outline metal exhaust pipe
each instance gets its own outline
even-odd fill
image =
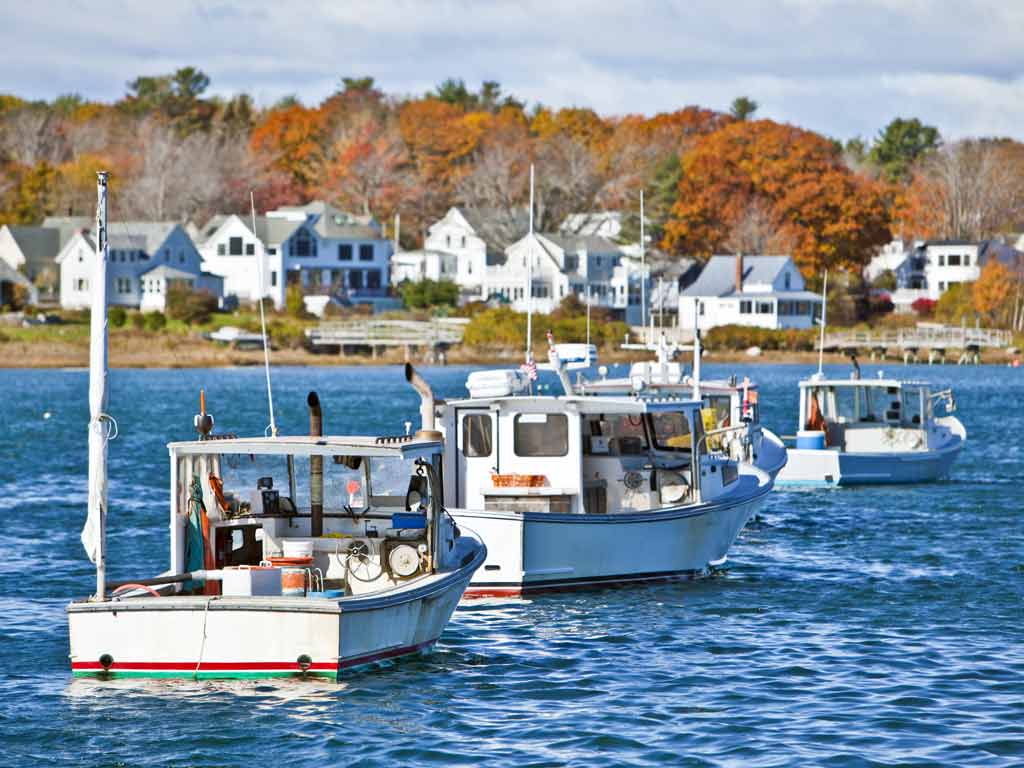
[[[430,386],[410,363],[405,363],[405,376],[407,380],[419,394],[421,399],[420,407],[421,427],[416,434],[416,438],[438,440],[442,437],[435,427],[435,398]]]
[[[310,455],[310,494],[311,510],[310,533],[311,537],[318,537],[323,535],[323,490],[324,486],[323,471],[323,457],[318,455]],[[321,405],[316,392],[310,392],[307,397],[310,419],[309,436],[314,437],[323,437],[323,423]]]

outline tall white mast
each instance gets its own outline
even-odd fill
[[[97,176],[96,255],[91,288],[92,295],[91,314],[89,395],[90,418],[88,430],[89,461],[88,466],[88,516],[80,538],[90,559],[96,566],[96,591],[94,600],[105,600],[105,528],[108,496],[107,443],[111,435],[112,420],[106,413],[108,401],[108,340],[106,291],[108,250],[107,207],[108,172],[98,172]]]
[[[823,377],[823,361],[824,343],[827,312],[827,290],[828,272],[826,268],[824,275],[822,295],[822,310],[820,336],[819,351],[819,358],[818,375]]]
[[[269,348],[266,329],[264,303],[266,292],[264,281],[264,269],[263,261],[266,253],[262,251],[257,259],[258,282],[260,287],[259,305],[262,341],[264,356],[266,385],[268,398],[269,420],[269,429],[271,436],[277,436],[277,430],[272,395],[269,356]],[[256,226],[254,198],[253,192],[250,191],[251,215],[252,229],[254,237],[258,237]]]
[[[694,298],[694,340],[693,347],[694,353],[692,378],[693,380],[693,399],[698,400],[702,399],[700,388],[701,370],[701,346],[699,320],[700,304],[700,298]]]
[[[534,165],[530,164],[530,194],[529,217],[529,240],[527,252],[527,285],[526,289],[527,303],[527,328],[526,351],[526,363],[530,364],[532,349],[532,314],[533,308],[532,293],[534,229]]]
[[[641,270],[641,284],[640,288],[641,300],[641,327],[646,327],[646,278],[645,257],[646,249],[645,244],[644,201],[644,191],[641,187],[640,194],[640,248]]]

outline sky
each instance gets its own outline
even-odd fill
[[[292,94],[313,105],[335,90],[343,76],[370,76],[389,94],[423,94],[448,77],[462,78],[474,90],[486,79],[500,82],[504,91],[535,105],[591,107],[603,115],[653,114],[693,104],[723,110],[739,95],[759,102],[758,116],[806,127],[835,138],[872,137],[894,117],[916,117],[938,128],[947,140],[970,136],[1008,136],[1024,140],[1024,3],[1019,0],[706,0],[611,2],[529,0],[484,2],[375,0],[296,1],[232,0],[137,2],[118,0],[0,0],[0,91],[34,99],[50,99],[67,92],[107,101],[121,97],[134,76],[164,74],[193,64],[211,77],[211,94],[228,95],[245,90],[264,106]]]

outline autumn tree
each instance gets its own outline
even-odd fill
[[[1017,280],[1011,271],[997,259],[991,258],[984,266],[977,281],[973,285],[971,294],[974,310],[988,321],[994,323],[1009,323],[1012,310],[1010,298],[1015,292]]]
[[[699,139],[683,159],[683,173],[662,244],[667,251],[708,256],[721,249],[756,199],[779,234],[793,242],[793,258],[806,275],[827,267],[864,265],[876,247],[890,238],[885,197],[875,184],[851,173],[827,138],[795,127],[763,120],[736,122]]]
[[[256,126],[252,132],[249,143],[253,152],[262,157],[269,167],[290,176],[296,186],[301,189],[312,189],[320,178],[324,160],[325,119],[322,111],[297,104],[280,109],[273,109]]]

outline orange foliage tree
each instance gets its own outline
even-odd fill
[[[312,189],[321,173],[324,159],[323,145],[324,141],[325,117],[323,111],[296,104],[284,108],[271,110],[253,130],[250,137],[250,148],[258,155],[264,158],[272,169],[289,174],[299,188]]]
[[[991,322],[997,322],[1006,318],[1009,312],[1010,297],[1014,293],[1015,283],[1014,275],[1004,264],[993,258],[986,263],[972,289],[972,299],[975,310]]]
[[[673,252],[709,256],[723,246],[754,205],[765,211],[774,229],[793,245],[793,258],[806,275],[831,266],[856,267],[867,262],[875,248],[890,238],[885,188],[856,175],[846,168],[832,143],[819,134],[765,120],[733,122],[696,140],[692,149],[683,156],[683,175],[661,246]]]

